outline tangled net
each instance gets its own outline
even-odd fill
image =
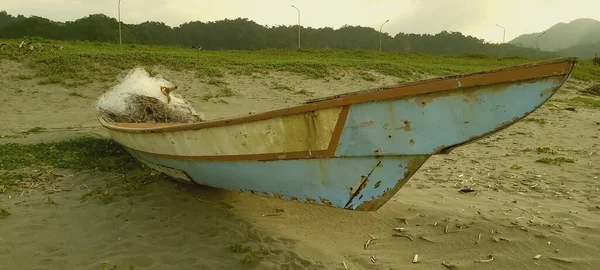
[[[108,122],[133,123],[182,123],[201,122],[205,120],[202,113],[197,113],[188,101],[176,94],[171,94],[171,92],[178,88],[159,76],[151,77],[143,68],[136,68],[128,72],[124,79],[117,85],[101,97],[97,104],[97,109],[101,118]]]

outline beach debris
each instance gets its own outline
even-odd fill
[[[444,229],[444,233],[447,234],[449,231],[449,226],[447,223]]]
[[[444,261],[442,261],[442,265],[448,269],[455,269],[456,267],[455,265],[448,263]]]
[[[117,85],[112,88],[101,96],[96,105],[99,116],[104,120],[108,122],[137,123],[186,123],[201,122],[205,120],[202,113],[197,113],[190,103],[179,95],[170,93],[178,88],[171,83],[158,75],[152,78],[144,68],[135,68],[128,71],[124,79]]]
[[[478,235],[478,240],[477,238],[476,244],[480,244],[479,243],[481,239],[482,235],[480,232]]]
[[[46,202],[47,204],[51,204],[56,205],[58,204],[49,196],[48,195]]]
[[[377,260],[375,256],[373,254],[371,257],[370,255],[370,260],[372,263],[376,263]]]
[[[369,234],[369,237],[373,240],[377,240],[377,238],[371,234]]]
[[[538,260],[540,259],[542,255],[540,254],[538,254],[534,256],[533,259]]]
[[[565,263],[573,263],[570,261],[565,259],[554,257],[548,257],[549,259],[560,262]]]
[[[395,233],[393,234],[392,235],[392,236],[397,237],[404,237],[410,239],[412,241],[414,241],[413,237],[409,235],[400,233]]]
[[[371,244],[373,240],[371,238],[369,239],[368,239],[366,243],[364,245],[364,249],[367,250],[369,245]]]
[[[6,210],[5,210],[1,208],[0,209],[0,217],[6,217],[11,215],[11,213]]]
[[[419,236],[419,239],[421,239],[428,242],[432,243],[436,243],[436,242],[423,236]]]
[[[348,267],[345,261],[342,261],[342,266],[343,264],[344,269],[348,269]]]
[[[403,227],[396,227],[398,228],[394,228],[393,231],[401,232],[405,232],[407,230]]]
[[[216,205],[218,203],[207,201],[202,199],[198,196],[194,196],[195,199],[201,202],[212,205]]]
[[[177,89],[177,86],[172,87],[168,87],[160,85],[160,90],[167,98],[167,103],[170,103],[171,99],[170,92]]]
[[[277,216],[281,215],[278,213],[283,212],[285,212],[285,210],[280,208],[275,209],[272,213],[263,214],[262,216],[264,217],[269,216]]]
[[[493,255],[489,255],[488,258],[489,259],[474,260],[474,262],[481,263],[485,263],[493,261],[495,257]]]
[[[420,255],[416,254],[415,254],[412,261],[414,263],[418,263],[418,256]]]
[[[457,192],[464,193],[469,193],[474,192],[477,190],[470,188],[465,188],[461,189]]]
[[[402,217],[397,217],[397,218],[400,222],[404,222],[408,227],[409,225],[407,219]]]

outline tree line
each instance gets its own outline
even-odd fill
[[[263,26],[245,18],[238,18],[207,22],[195,21],[184,23],[176,27],[171,27],[161,22],[149,21],[138,24],[121,24],[123,43],[185,46],[213,50],[251,50],[271,48],[298,48],[298,26]],[[11,38],[38,37],[57,40],[82,40],[113,43],[119,43],[118,21],[103,14],[93,14],[73,21],[57,22],[38,16],[25,17],[21,15],[13,16],[4,11],[0,11],[0,38]],[[531,48],[524,48],[509,44],[492,44],[472,36],[466,36],[459,32],[442,31],[434,35],[426,34],[397,33],[393,36],[383,32],[382,39],[383,51],[437,54],[481,53],[499,56],[540,57],[554,57],[558,55],[553,52],[539,52]],[[338,29],[327,27],[319,28],[301,27],[301,48],[355,49],[362,50],[379,50],[379,32],[373,28],[345,25]]]

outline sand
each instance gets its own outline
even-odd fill
[[[13,213],[8,217],[0,217],[0,269],[101,269],[116,266],[121,269],[201,269],[345,269],[344,264],[350,269],[446,269],[441,261],[461,269],[596,269],[600,263],[600,110],[579,106],[573,110],[561,100],[578,95],[577,91],[591,85],[571,79],[556,96],[528,118],[547,120],[545,125],[524,121],[481,141],[457,149],[448,155],[433,156],[421,169],[386,205],[376,212],[358,212],[304,204],[204,187],[191,187],[168,181],[153,182],[133,191],[129,197],[106,204],[94,197],[82,202],[80,197],[97,187],[119,188],[119,178],[125,175],[80,173],[66,170],[55,172],[63,176],[44,186],[19,192],[0,193],[0,207]],[[46,130],[17,138],[1,138],[0,143],[13,142],[29,143],[83,136],[107,136],[94,117],[94,101],[113,83],[96,83],[70,89],[59,85],[38,85],[36,80],[18,80],[15,76],[33,72],[20,64],[5,60],[0,63],[0,79],[4,86],[0,109],[0,135],[17,135],[37,126]],[[155,70],[179,86],[178,91],[209,119],[227,117],[295,105],[311,98],[398,83],[396,78],[378,75],[376,81],[366,81],[350,71],[339,79],[308,79],[292,74],[278,73],[219,77],[234,92],[234,96],[203,99],[204,94],[219,93],[219,87],[191,73],[170,71],[159,67]],[[265,248],[264,257],[254,264],[247,265],[240,262],[246,254],[231,252],[228,247],[238,244]],[[574,157],[577,162],[556,165],[534,162],[541,157]],[[528,150],[543,146],[559,151],[555,155]],[[394,228],[403,228],[412,239],[392,236]],[[365,249],[365,243],[372,237],[377,238]],[[492,262],[474,262],[487,259],[494,255]],[[411,262],[416,253],[420,262]],[[460,193],[470,187],[474,192]],[[296,92],[307,90],[313,95]],[[265,215],[277,211],[277,215]]]

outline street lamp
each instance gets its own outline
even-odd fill
[[[120,8],[121,0],[119,0],[118,3],[118,12],[119,28],[119,44],[122,44],[121,31],[121,23],[120,12]]]
[[[386,20],[382,25],[381,23],[380,30],[380,35],[379,50],[381,53],[382,49],[382,29],[383,25],[384,25],[388,22],[390,21],[388,20]]]
[[[298,14],[298,49],[300,49],[300,43],[301,45],[300,40],[300,10],[296,7],[294,5],[290,5],[297,10]]]
[[[505,43],[505,31],[506,33],[505,27],[502,26],[498,24],[496,24],[497,26],[503,29],[503,43]]]
[[[547,32],[545,30],[544,32],[537,36],[536,41],[536,50],[539,51],[539,38]]]

